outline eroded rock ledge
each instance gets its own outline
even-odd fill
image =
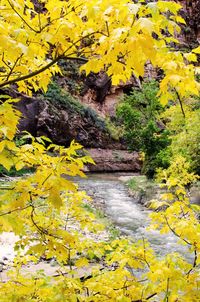
[[[96,149],[92,148],[94,149],[87,149],[87,150],[93,159],[95,161],[96,165],[88,165],[87,167],[88,171],[93,172],[113,172],[126,171],[137,172],[141,171],[141,165],[142,165],[138,152],[131,152],[131,153],[125,150],[120,150],[102,149],[98,148]]]

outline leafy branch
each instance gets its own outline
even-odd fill
[[[22,207],[19,207],[15,209],[8,211],[9,212],[0,213],[0,217],[3,216],[11,214],[18,211],[22,211],[32,206],[30,204],[26,206],[21,208]]]
[[[15,8],[13,4],[12,4],[10,0],[7,0],[9,4],[12,9],[19,17],[27,26],[27,27],[36,33],[40,33],[40,30],[37,30],[32,27],[21,15]]]
[[[182,236],[180,235],[171,227],[167,218],[165,214],[164,216],[165,220],[167,224],[167,225],[174,235],[185,242],[186,243],[191,246],[192,244],[184,238],[180,237]]]
[[[71,60],[78,60],[86,62],[84,58],[74,57],[66,57],[62,55],[60,55],[49,63],[41,68],[35,71],[28,74],[14,79],[8,80],[2,83],[0,83],[0,88],[8,85],[16,83],[21,81],[26,80],[35,76],[43,72],[51,67],[55,64],[60,60],[62,59]]]

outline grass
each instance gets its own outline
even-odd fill
[[[130,189],[136,191],[140,191],[142,189],[149,189],[149,190],[154,188],[156,184],[154,181],[150,180],[148,180],[146,176],[142,175],[138,176],[134,176],[129,180],[128,180],[126,184],[127,184]]]
[[[134,191],[138,189],[138,185],[136,179],[135,178],[131,178],[127,183],[128,187],[132,190],[134,190]]]
[[[154,198],[157,193],[158,191],[159,193],[158,186],[154,181],[147,179],[147,177],[143,175],[139,176],[135,176],[128,181],[127,180],[126,184],[132,193],[138,201],[143,203]]]

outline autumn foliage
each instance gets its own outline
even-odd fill
[[[152,215],[152,227],[157,228],[164,232],[172,232],[179,238],[180,242],[188,246],[193,258],[192,264],[178,254],[169,254],[164,258],[158,259],[145,239],[135,244],[131,239],[123,238],[105,242],[97,242],[91,237],[85,236],[85,232],[101,232],[103,226],[99,225],[93,214],[89,213],[83,206],[87,199],[86,194],[78,190],[78,186],[72,182],[71,178],[77,175],[84,176],[82,169],[85,163],[93,161],[90,157],[77,155],[81,146],[74,142],[67,148],[54,145],[46,137],[35,138],[25,134],[26,143],[18,147],[14,140],[20,115],[13,104],[18,101],[6,97],[6,90],[13,86],[21,92],[29,94],[40,89],[46,91],[52,75],[61,72],[57,64],[60,59],[79,60],[85,62],[81,70],[87,73],[103,70],[111,77],[114,85],[129,79],[133,73],[136,77],[143,76],[145,62],[150,61],[153,66],[160,67],[165,75],[161,82],[159,95],[161,103],[165,105],[176,95],[177,106],[182,106],[190,95],[199,95],[199,84],[195,79],[195,74],[199,72],[199,68],[193,65],[200,51],[199,47],[186,54],[173,49],[170,45],[179,43],[174,37],[174,32],[180,31],[178,24],[185,21],[177,14],[181,6],[175,2],[160,1],[144,4],[142,0],[137,3],[126,0],[116,1],[93,0],[89,1],[73,0],[66,1],[54,0],[43,1],[15,0],[0,0],[0,32],[1,36],[0,55],[0,87],[2,92],[0,111],[0,163],[8,170],[13,166],[18,170],[24,167],[35,167],[35,173],[10,183],[9,187],[1,188],[0,217],[0,230],[13,232],[20,237],[16,245],[18,253],[13,265],[13,270],[9,272],[9,281],[0,283],[1,293],[0,301],[119,301],[123,302],[156,301],[199,301],[200,276],[198,268],[200,260],[200,229],[198,217],[199,206],[191,207],[185,187],[198,178],[189,171],[189,165],[181,155],[174,156],[170,169],[160,172],[159,177],[170,191],[162,197],[167,209]],[[58,274],[50,278],[39,272],[35,275],[25,275],[20,267],[30,261],[37,262],[42,257],[49,258],[56,257],[58,264]],[[81,278],[78,272],[83,266],[85,273]],[[97,259],[105,259],[103,268]],[[114,270],[111,269],[113,263],[117,264]]]

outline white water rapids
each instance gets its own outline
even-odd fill
[[[187,255],[187,258],[192,260],[194,256],[189,254],[187,247],[177,243],[178,240],[176,236],[171,232],[167,234],[160,234],[158,230],[147,231],[146,228],[149,224],[149,216],[150,210],[139,204],[128,194],[128,190],[124,183],[119,180],[119,174],[114,175],[104,174],[91,174],[85,179],[81,179],[78,185],[96,200],[104,203],[106,213],[116,227],[118,227],[122,234],[128,235],[137,240],[145,238],[149,241],[151,246],[159,257],[172,252],[178,252],[183,255]]]

